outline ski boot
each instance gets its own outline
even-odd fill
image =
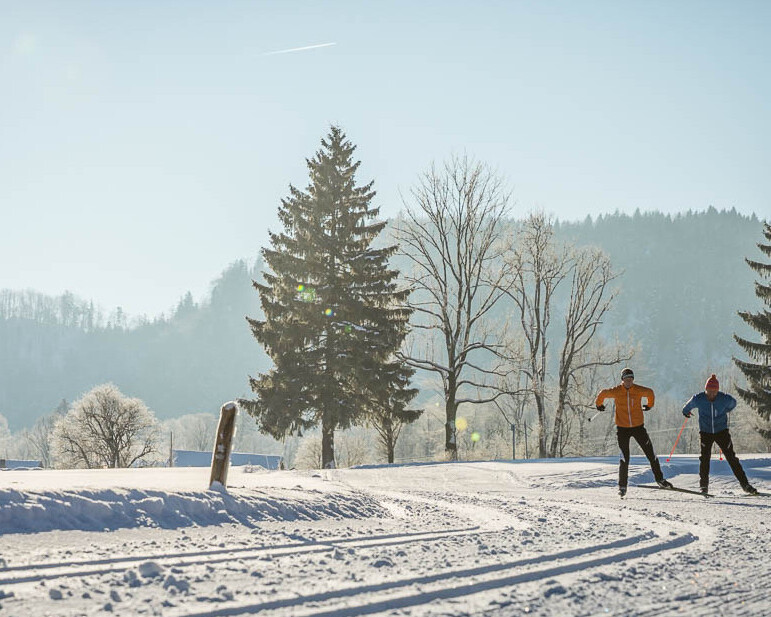
[[[658,485],[660,488],[669,489],[673,488],[673,487],[672,483],[665,479],[661,479],[656,481]]]
[[[758,494],[758,490],[750,484],[746,484],[741,487],[744,491],[744,492],[750,495],[756,495]]]

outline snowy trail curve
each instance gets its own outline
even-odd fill
[[[153,526],[153,521],[106,531],[43,531],[0,535],[0,614],[18,617],[46,613],[63,617],[98,614],[182,617],[261,615],[268,617],[312,617],[368,615],[518,617],[525,614],[544,617],[614,615],[629,617],[661,617],[675,614],[768,617],[771,571],[765,539],[771,503],[740,497],[730,477],[716,476],[713,486],[718,497],[709,501],[682,493],[631,490],[624,501],[614,491],[616,464],[602,460],[560,462],[445,464],[327,471],[317,475],[294,472],[236,475],[229,495],[206,497],[221,508],[209,524]],[[667,468],[668,475],[685,487],[694,482],[692,461]],[[144,505],[148,491],[99,485],[99,495],[137,496]],[[165,500],[163,486],[152,486],[161,513],[178,501],[172,490]],[[649,482],[647,463],[635,462],[630,470],[635,482]],[[36,476],[34,494],[59,495]],[[91,530],[100,524],[95,511],[82,512]],[[771,466],[771,459],[757,459],[752,471],[761,473]],[[28,500],[17,475],[16,495]],[[56,526],[55,518],[41,522],[43,530]],[[186,486],[188,502],[199,497]],[[25,501],[10,504],[18,512]]]

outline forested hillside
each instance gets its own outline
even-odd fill
[[[111,381],[126,393],[143,399],[160,419],[198,412],[216,413],[221,403],[248,393],[247,376],[267,367],[267,359],[251,336],[245,316],[258,314],[260,302],[250,282],[260,268],[241,261],[231,265],[212,286],[210,298],[197,304],[189,294],[181,299],[172,316],[132,324],[119,310],[105,318],[90,304],[68,295],[53,299],[33,292],[1,292],[0,305],[0,413],[6,417],[12,430],[31,425],[37,417],[51,412],[62,399],[72,401],[97,384]]]
[[[135,323],[117,311],[106,317],[89,302],[72,297],[50,298],[31,292],[4,291],[0,293],[0,410],[14,430],[32,424],[37,417],[52,412],[63,398],[71,401],[95,385],[113,381],[125,394],[142,398],[160,419],[198,412],[215,413],[222,402],[248,394],[247,375],[266,369],[269,361],[252,336],[244,317],[259,315],[259,301],[251,283],[261,267],[241,261],[230,267],[212,285],[211,297],[196,304],[190,294],[181,300],[172,315]],[[756,218],[711,208],[705,212],[671,216],[658,213],[627,215],[616,214],[576,223],[558,223],[555,230],[559,239],[601,247],[609,254],[614,267],[624,272],[618,281],[620,295],[603,328],[603,336],[636,341],[640,350],[633,362],[640,381],[678,399],[702,387],[707,373],[726,367],[738,350],[732,338],[733,332],[748,334],[735,311],[760,308],[753,287],[753,274],[743,261],[746,256],[759,257],[755,244],[762,239],[762,223]]]
[[[595,244],[608,253],[615,268],[623,271],[618,299],[606,322],[605,335],[631,336],[639,345],[639,352],[634,361],[640,381],[679,398],[702,387],[707,375],[731,365],[731,357],[740,352],[732,337],[736,331],[754,337],[737,315],[737,310],[757,310],[762,306],[754,293],[754,274],[744,261],[745,257],[761,258],[755,244],[762,239],[762,223],[756,218],[710,208],[706,212],[681,214],[673,217],[657,213],[606,216],[580,223],[564,223],[558,226],[558,235],[579,244]]]

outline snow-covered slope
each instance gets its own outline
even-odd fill
[[[114,614],[315,616],[392,615],[720,615],[771,615],[771,562],[768,549],[771,498],[743,496],[725,463],[713,462],[712,499],[666,491],[635,490],[633,485],[653,480],[645,460],[633,459],[628,497],[621,501],[616,494],[616,461],[611,458],[524,462],[478,462],[377,467],[317,472],[231,470],[228,491],[207,491],[208,468],[69,471],[6,471],[0,475],[0,614],[21,616]],[[681,456],[664,465],[665,474],[681,487],[696,487],[698,460]],[[771,491],[771,456],[742,456],[751,481],[761,490]]]

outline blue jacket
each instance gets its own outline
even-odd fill
[[[704,391],[695,395],[685,404],[682,411],[683,415],[687,415],[691,410],[697,409],[699,413],[699,428],[701,432],[710,433],[716,433],[728,429],[728,413],[734,409],[736,405],[736,400],[731,396],[721,391],[719,391],[714,401],[709,401]]]

